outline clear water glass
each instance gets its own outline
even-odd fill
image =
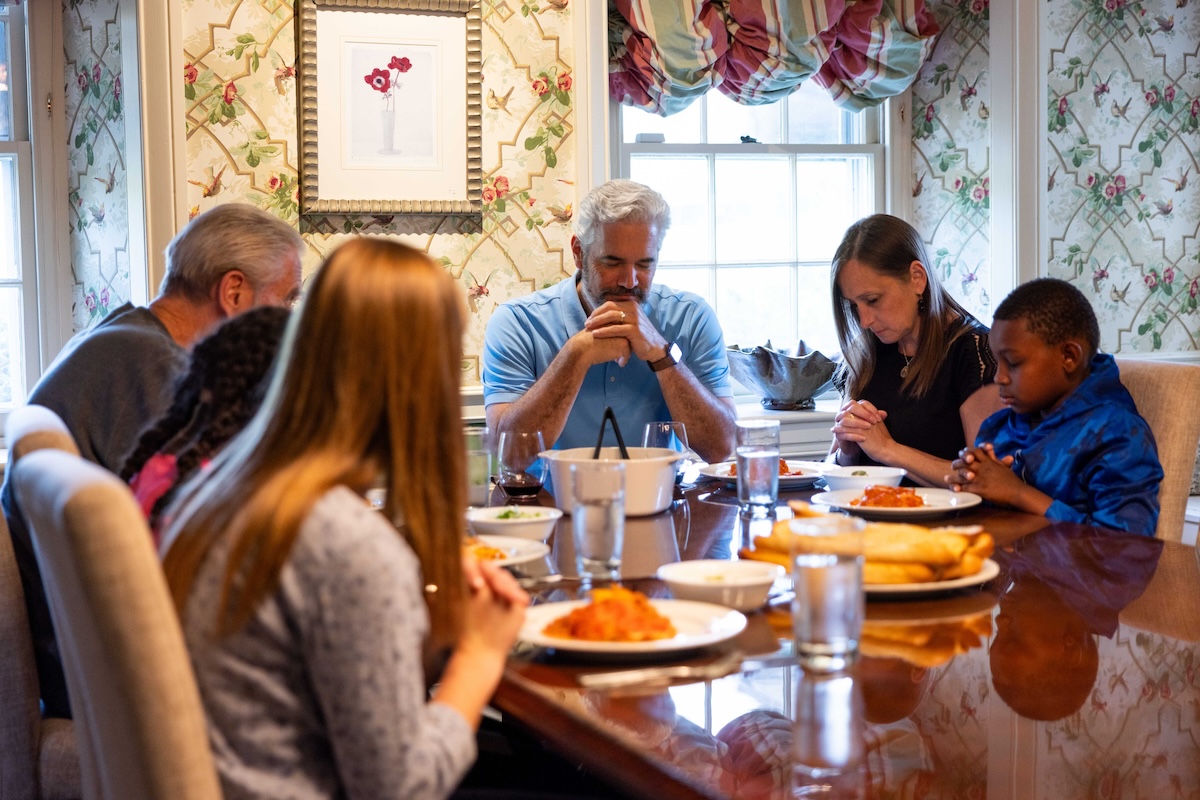
[[[793,534],[791,556],[794,588],[793,617],[795,650],[800,664],[806,671],[828,672],[846,669],[857,657],[865,609],[863,585],[863,519],[839,514],[830,514],[818,517],[800,517],[789,522]]]
[[[466,453],[467,501],[470,506],[487,506],[491,487],[492,465],[492,451],[489,430],[485,427],[468,425],[464,429],[464,441]]]
[[[780,428],[778,420],[739,420],[736,424],[737,443],[736,456],[738,501],[741,508],[753,516],[766,516],[772,514],[778,498],[780,445]]]
[[[590,461],[570,465],[573,488],[572,522],[577,571],[580,577],[593,579],[616,580],[620,569],[623,547],[625,518],[624,507],[625,477],[625,465],[620,462]]]

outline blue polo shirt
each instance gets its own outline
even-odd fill
[[[586,315],[576,292],[576,280],[572,277],[544,290],[504,303],[494,311],[485,333],[482,376],[485,406],[513,402],[525,395],[570,338],[584,328]],[[639,445],[646,422],[671,420],[657,377],[644,361],[634,358],[622,368],[612,361],[589,368],[555,449],[594,446],[606,406],[612,406],[627,446]],[[684,362],[702,384],[718,397],[732,396],[723,335],[712,308],[697,295],[654,284],[642,309],[666,341],[679,343]],[[616,440],[610,428],[605,435],[605,446],[616,446]]]

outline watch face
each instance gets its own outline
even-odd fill
[[[683,357],[681,348],[678,343],[673,342],[668,346],[667,355],[674,359],[676,362],[681,361]]]

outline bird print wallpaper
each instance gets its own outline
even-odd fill
[[[990,284],[990,90],[989,5],[987,1],[943,0],[929,3],[942,31],[911,92],[911,121],[913,166],[912,189],[913,224],[925,240],[936,276],[971,313],[988,322],[992,301],[985,288]]]
[[[68,135],[67,147],[69,208],[60,223],[68,226],[71,249],[72,326],[75,331],[89,327],[130,298],[129,229],[129,200],[126,187],[125,125],[118,0],[63,0],[65,111]]]
[[[1103,349],[1122,354],[1196,350],[1200,343],[1200,182],[1196,159],[1200,149],[1200,3],[1183,0],[1051,0],[1045,4],[1043,31],[1048,52],[1045,199],[1049,259],[1043,274],[1073,282],[1090,298],[1100,321]]]
[[[427,251],[460,281],[471,312],[463,379],[476,384],[483,328],[495,304],[553,282],[572,271],[568,243],[575,189],[573,40],[570,25],[573,0],[481,0],[484,42],[484,212],[481,218],[299,217],[296,201],[297,176],[294,8],[290,0],[181,0],[184,34],[180,87],[186,98],[188,205],[196,212],[220,202],[251,201],[298,225],[311,248],[308,270],[346,235],[364,231],[399,236]],[[1047,0],[1043,5],[1041,39],[1047,66],[1044,210],[1047,259],[1038,272],[1073,281],[1091,298],[1101,321],[1103,347],[1116,353],[1195,351],[1200,311],[1200,177],[1195,154],[1200,151],[1200,2],[1184,0]],[[938,274],[968,308],[986,319],[998,298],[990,298],[990,97],[988,0],[930,0],[944,33],[912,91],[913,220],[926,239]],[[128,232],[118,10],[122,0],[63,0],[70,206],[63,222],[71,227],[75,328],[92,324],[129,296]]]
[[[479,355],[486,321],[497,304],[554,283],[574,270],[569,248],[572,207],[575,201],[574,102],[574,45],[571,32],[571,0],[481,0],[483,44],[483,212],[481,217],[372,215],[300,217],[298,205],[297,97],[294,7],[290,0],[183,0],[184,62],[179,81],[186,103],[186,141],[189,205],[193,215],[222,202],[252,202],[296,224],[311,249],[306,272],[345,238],[362,233],[392,235],[428,253],[461,283],[469,313],[462,378],[466,386],[479,383]]]

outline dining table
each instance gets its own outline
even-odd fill
[[[491,703],[503,719],[526,730],[625,796],[651,800],[798,797],[1051,799],[1080,798],[1200,798],[1200,560],[1193,546],[1084,525],[1066,524],[982,503],[913,524],[981,527],[995,538],[996,576],[981,584],[953,589],[868,593],[858,657],[850,668],[838,673],[805,672],[795,656],[787,579],[780,579],[764,607],[746,613],[746,626],[731,638],[701,648],[617,655],[518,642]],[[663,563],[695,559],[733,559],[793,513],[789,501],[813,502],[817,486],[781,490],[775,512],[753,518],[740,511],[732,484],[691,474],[697,480],[677,486],[669,509],[650,517],[627,518],[619,582],[658,600],[672,597],[655,573]],[[571,516],[565,513],[550,537],[546,556],[511,567],[537,604],[577,601],[594,586],[576,575]],[[638,668],[710,666],[694,677],[657,676],[609,688],[588,688],[589,677]],[[553,506],[554,498],[544,491],[531,502]],[[490,504],[510,502],[496,489]]]

